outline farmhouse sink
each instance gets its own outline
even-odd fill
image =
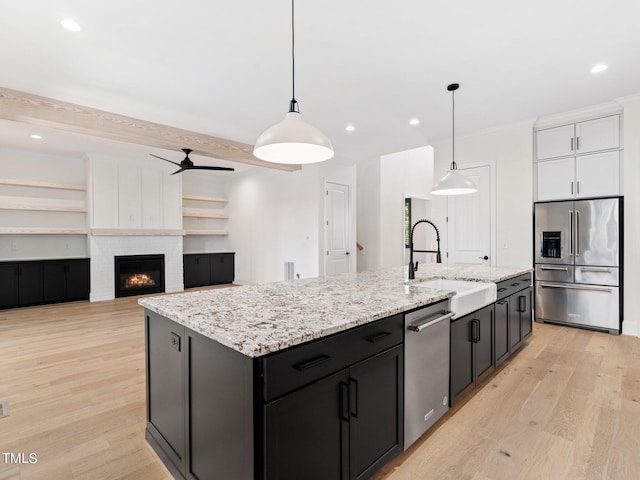
[[[455,295],[450,298],[450,305],[451,311],[456,314],[451,318],[458,318],[490,304],[494,303],[497,299],[497,287],[495,283],[489,282],[478,282],[457,280],[441,279],[432,279],[414,283],[418,287],[454,291]]]

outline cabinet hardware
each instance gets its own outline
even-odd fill
[[[584,272],[600,273],[604,273],[611,274],[612,273],[611,269],[606,269],[586,268],[580,268],[581,271]]]
[[[355,418],[358,418],[358,398],[357,394],[358,386],[357,380],[350,378],[349,381],[349,414]]]
[[[573,249],[572,251],[573,245],[573,211],[569,209],[569,227],[570,233],[569,252],[569,256],[573,256]]]
[[[572,285],[565,285],[543,284],[539,284],[543,288],[555,288],[562,289],[583,290],[609,293],[613,292],[611,288],[604,288],[584,286]]]
[[[407,329],[418,333],[430,326],[441,321],[449,319],[454,316],[454,312],[442,311],[435,315],[436,318],[434,320],[434,316],[430,316],[423,320],[422,323],[418,323],[412,324],[407,326]]]
[[[563,271],[568,272],[568,267],[558,267],[548,266],[544,266],[539,268],[543,271],[551,270],[549,271]]]
[[[580,211],[576,209],[576,225],[575,234],[576,250],[575,255],[577,258],[580,254],[579,232],[580,230]]]
[[[578,136],[576,139],[576,151],[580,149],[580,139]]]
[[[518,297],[519,304],[518,307],[518,312],[520,313],[524,313],[525,311],[525,303],[526,299],[524,295],[523,297],[522,295]]]
[[[328,361],[332,357],[322,354],[307,361],[305,361],[294,365],[294,368],[300,371],[304,371],[310,368],[316,367]]]
[[[349,389],[349,385],[344,382],[340,382],[340,413],[341,419],[347,422],[350,420],[349,415],[349,407],[348,403]]]
[[[384,331],[386,332],[380,332],[372,335],[366,338],[367,342],[375,343],[390,335],[392,333]]]
[[[579,179],[576,183],[577,187],[577,193],[579,196],[580,192],[580,182]]]
[[[574,186],[574,182],[572,181],[571,181],[571,194],[573,195],[574,191],[573,184]]]
[[[574,140],[572,137],[570,140],[570,150],[572,151],[574,150],[573,146]]]

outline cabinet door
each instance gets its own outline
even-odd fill
[[[564,159],[545,161],[536,163],[536,180],[537,184],[536,195],[536,200],[540,201],[562,199],[569,199],[574,197],[575,185],[575,162],[574,158],[564,158]]]
[[[185,466],[186,437],[185,430],[185,377],[184,372],[185,364],[183,355],[185,331],[183,327],[159,315],[148,313],[146,320],[147,348],[147,389],[148,403],[147,420],[159,433],[164,441],[163,450],[174,464],[184,472]]]
[[[184,287],[187,288],[210,285],[210,256],[207,254],[197,255],[199,254],[188,254],[183,256],[184,280]]]
[[[211,285],[225,284],[232,283],[234,278],[234,258],[233,254],[222,253],[218,254],[211,254],[210,259],[211,281]]]
[[[520,294],[515,294],[508,297],[509,337],[509,352],[512,353],[520,347],[522,342],[521,310],[523,307],[521,300],[519,302]]]
[[[494,362],[493,345],[493,338],[494,306],[490,305],[480,310],[472,315],[476,324],[476,334],[477,336],[475,345],[474,366],[474,377],[477,378],[492,368]]]
[[[140,178],[142,228],[158,228],[163,227],[163,203],[162,186],[164,174],[158,171],[146,171]]]
[[[494,319],[495,337],[494,335],[495,363],[494,361],[496,367],[509,356],[509,303],[506,298],[495,303],[495,315]]]
[[[532,333],[532,311],[533,289],[534,288],[530,287],[525,290],[521,292],[517,295],[518,301],[521,305],[521,319],[522,337],[523,339]]]
[[[0,308],[8,308],[17,306],[19,301],[18,292],[18,274],[19,270],[17,264],[5,264],[0,266]]]
[[[43,299],[43,277],[42,262],[26,262],[19,264],[19,301],[20,305],[30,305],[42,303]]]
[[[66,262],[66,300],[84,300],[89,298],[90,285],[89,264],[89,259],[80,259]]]
[[[403,420],[402,416],[403,406],[403,346],[398,346],[364,361],[350,368],[349,391],[349,413],[351,418],[350,433],[350,476],[352,480],[367,478],[402,450]]]
[[[118,228],[141,228],[142,225],[140,216],[141,212],[140,175],[140,169],[135,167],[130,167],[120,163],[117,167],[118,171]]]
[[[60,302],[65,300],[67,296],[65,262],[54,261],[56,262],[45,262],[43,265],[43,298],[45,302]]]
[[[616,196],[620,194],[620,155],[618,151],[581,156],[576,158],[576,191],[577,197],[585,198],[587,197]]]
[[[542,130],[536,132],[536,155],[537,159],[545,159],[571,155],[575,152],[574,135],[574,124],[564,126]]]
[[[308,480],[347,479],[349,463],[349,407],[348,402],[349,380],[348,369],[337,373],[267,404],[264,411],[265,420],[264,457],[265,480]]]
[[[468,315],[451,322],[450,341],[451,346],[450,357],[450,397],[453,398],[474,382],[473,367],[473,343],[471,342],[472,336],[472,317]]]
[[[576,134],[576,153],[586,153],[610,149],[616,149],[620,147],[619,116],[615,115],[589,121],[577,123],[575,128]]]

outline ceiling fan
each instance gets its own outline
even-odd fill
[[[194,165],[189,156],[192,150],[186,148],[181,150],[185,153],[185,158],[179,163],[169,160],[153,154],[149,155],[173,164],[181,168],[170,174],[173,175],[188,170],[205,170],[228,171],[234,171],[234,168],[228,167],[206,166],[200,166]]]

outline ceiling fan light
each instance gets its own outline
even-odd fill
[[[466,176],[462,174],[456,169],[453,169],[448,171],[442,179],[434,185],[431,193],[435,195],[457,195],[474,193],[478,191],[476,184]]]
[[[283,120],[269,128],[260,135],[254,147],[254,155],[260,159],[271,162],[287,164],[309,164],[324,161],[333,157],[334,151],[330,141],[320,130],[306,122],[298,112],[288,112]]]

